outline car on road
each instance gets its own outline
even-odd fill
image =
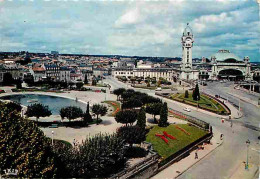
[[[162,91],[162,89],[163,88],[159,87],[154,90],[156,91]]]
[[[187,108],[187,107],[183,109],[184,111],[191,112],[190,108]]]

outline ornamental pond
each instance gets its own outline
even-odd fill
[[[86,110],[87,104],[84,103],[76,100],[77,99],[72,99],[56,96],[45,95],[35,94],[20,94],[16,95],[11,95],[0,97],[0,99],[6,100],[10,100],[22,104],[20,105],[28,106],[34,103],[40,103],[44,105],[48,105],[50,110],[52,111],[52,115],[59,115],[59,112],[61,108],[69,106],[74,106],[79,107],[84,111]]]

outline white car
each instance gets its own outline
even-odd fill
[[[182,109],[185,111],[190,112],[192,111],[190,109],[186,107],[187,108]]]
[[[162,91],[162,89],[163,88],[159,87],[154,90],[156,91]]]

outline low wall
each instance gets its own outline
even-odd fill
[[[109,179],[123,179],[138,178],[142,179],[143,178],[150,178],[153,174],[154,176],[154,172],[158,170],[158,161],[160,157],[156,152],[154,152],[151,144],[147,142],[143,142],[148,145],[149,151],[148,157],[147,157],[142,161],[128,168],[127,168],[120,172],[110,177]]]

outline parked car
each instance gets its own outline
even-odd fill
[[[159,87],[154,90],[156,91],[162,91],[162,89],[163,88]]]
[[[190,109],[186,107],[187,108],[182,109],[185,111],[190,112],[192,111]]]

